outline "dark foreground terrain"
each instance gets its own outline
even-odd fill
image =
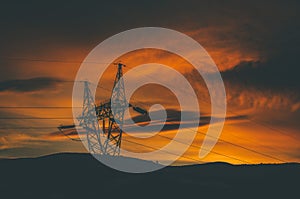
[[[223,163],[214,163],[202,165],[175,167],[168,167],[155,172],[143,174],[130,174],[117,171],[104,166],[88,154],[57,154],[39,158],[29,159],[0,160],[1,175],[0,198],[6,199],[13,198],[81,198],[85,199],[94,198],[159,198],[300,198],[300,164],[260,165],[249,165],[235,166]]]

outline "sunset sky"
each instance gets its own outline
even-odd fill
[[[1,35],[0,42],[0,158],[36,157],[42,155],[63,152],[87,152],[81,142],[76,142],[59,133],[55,127],[64,124],[72,124],[72,109],[63,107],[72,107],[72,82],[82,62],[91,50],[108,37],[129,29],[141,27],[163,27],[176,30],[186,34],[200,43],[213,59],[220,71],[225,85],[227,100],[227,112],[226,121],[220,139],[210,154],[202,160],[198,158],[199,148],[209,125],[210,111],[210,102],[205,85],[201,77],[194,74],[192,66],[185,60],[171,53],[153,49],[145,49],[128,53],[118,58],[129,67],[124,68],[124,73],[141,64],[156,62],[170,66],[185,76],[196,91],[201,111],[199,131],[204,133],[198,133],[193,143],[176,164],[194,164],[198,161],[209,162],[222,161],[236,164],[251,163],[267,163],[300,162],[300,118],[299,69],[298,63],[300,48],[299,2],[295,1],[251,1],[251,3],[236,1],[176,1],[121,1],[117,4],[113,1],[93,3],[83,3],[52,1],[47,2],[29,1],[18,3],[2,3],[0,10]],[[156,85],[149,85],[140,88],[135,94],[131,102],[146,109],[150,108],[150,104],[162,103],[170,113],[175,121],[179,123],[178,103],[170,91]],[[173,124],[166,123],[167,127],[159,134],[165,137],[157,137],[143,140],[133,138],[125,134],[123,138],[156,148],[162,147],[171,140],[163,138],[172,138],[177,132]],[[108,100],[117,68],[111,64],[100,82],[101,86],[107,89],[97,89],[96,102]],[[124,141],[122,147],[135,151],[147,151],[147,148]],[[10,107],[41,107],[39,108],[8,108]],[[156,158],[161,162],[169,156]],[[152,78],[150,70],[144,72]],[[60,108],[42,108],[44,107],[62,107]]]

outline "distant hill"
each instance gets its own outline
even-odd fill
[[[161,170],[149,173],[139,174],[130,174],[117,171],[103,165],[96,160],[89,154],[57,154],[38,158],[13,159],[9,160],[4,159],[0,160],[1,175],[0,198],[6,199],[13,198],[55,198],[82,198],[86,199],[93,198],[142,198],[243,198],[299,198],[300,164],[294,163],[285,164],[251,165],[232,165],[225,163],[211,163],[202,165],[198,165],[175,167],[167,167]]]

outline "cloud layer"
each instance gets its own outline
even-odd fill
[[[61,80],[57,78],[45,77],[36,77],[38,78],[24,79],[19,79],[3,81],[0,82],[0,92],[5,91],[21,92],[25,92],[40,91],[50,89],[55,89],[57,85],[57,84],[61,82]]]

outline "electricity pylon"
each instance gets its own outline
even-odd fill
[[[79,126],[80,126],[88,132],[86,136],[87,136],[87,139],[88,149],[91,153],[98,154],[102,152],[104,148],[102,142],[97,118],[95,114],[95,102],[94,98],[91,94],[91,92],[89,88],[89,82],[85,81],[84,84],[84,95],[83,108],[81,116],[77,118],[79,122]]]
[[[120,151],[121,143],[124,114],[125,111],[128,107],[128,103],[126,99],[125,92],[124,82],[122,77],[123,75],[122,67],[126,66],[121,63],[117,63],[118,70],[116,75],[112,92],[109,102],[100,105],[96,107],[96,110],[100,126],[102,127],[102,130],[107,137],[104,144],[104,148],[105,154],[110,155],[119,155]]]
[[[84,94],[83,107],[81,115],[77,118],[79,122],[79,127],[82,128],[84,133],[86,133],[86,136],[89,152],[95,154],[107,155],[116,156],[120,154],[121,143],[123,130],[122,130],[124,122],[124,113],[128,107],[132,107],[134,111],[144,115],[149,113],[145,110],[128,103],[125,94],[125,88],[123,78],[123,70],[122,70],[125,65],[121,63],[115,63],[117,66],[117,72],[115,78],[110,100],[99,105],[96,105],[94,98],[91,94],[89,87],[89,82],[84,82]],[[69,125],[67,126],[59,126],[58,129],[63,133],[64,130],[70,130],[71,128],[75,128],[75,125]]]

